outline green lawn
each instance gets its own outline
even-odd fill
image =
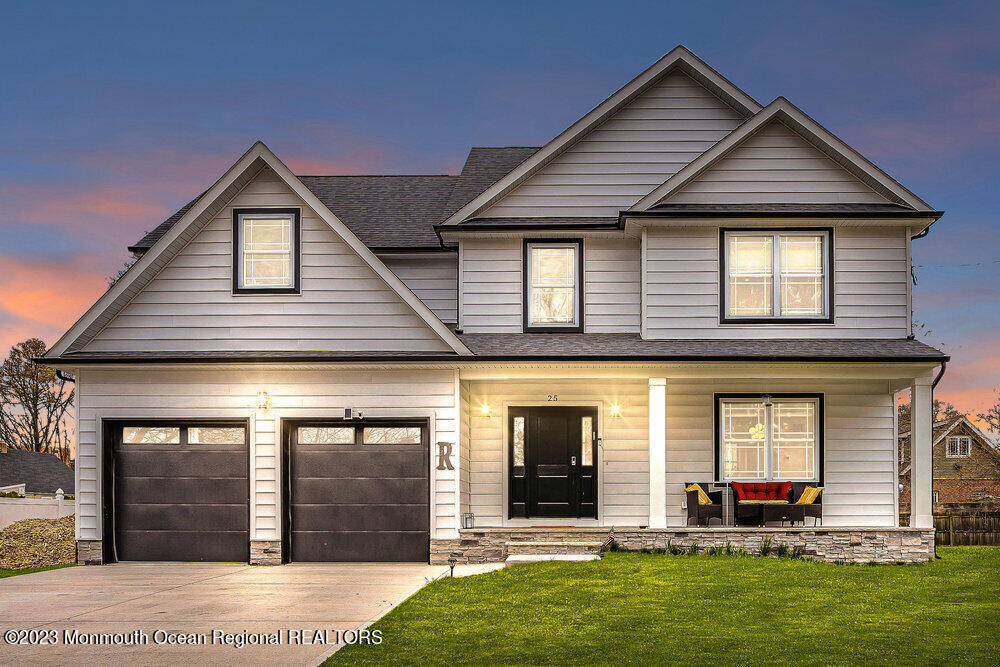
[[[926,565],[853,566],[785,559],[738,556],[684,556],[607,553],[602,561],[586,563],[548,563],[510,568],[486,575],[435,581],[374,625],[386,638],[381,646],[347,646],[325,664],[420,664],[424,663],[497,664],[590,663],[686,663],[901,664],[995,663],[1000,652],[1000,547],[956,547],[938,549],[942,559]]]
[[[74,566],[76,564],[70,563],[64,563],[66,564],[61,564],[46,566],[17,569],[0,569],[0,578],[3,578],[34,573],[49,570],[65,568]]]

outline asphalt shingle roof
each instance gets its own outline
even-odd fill
[[[738,361],[897,361],[946,361],[947,355],[918,341],[909,339],[741,340],[734,339],[716,340],[644,340],[637,334],[460,334],[459,338],[474,353],[474,357],[461,357],[453,353],[393,352],[278,351],[274,352],[225,351],[155,352],[74,352],[63,355],[60,360],[81,363],[118,362],[236,361],[315,362],[359,359],[372,360],[425,361],[530,360],[535,361],[572,360],[647,360],[700,361],[715,360]]]
[[[373,248],[439,249],[441,244],[433,227],[505,175],[539,148],[535,147],[476,147],[471,149],[460,175],[420,175],[324,176],[316,175],[298,176],[304,185],[367,245]],[[200,199],[199,195],[164,221],[128,249],[132,251],[142,251],[149,248],[173,226]]]
[[[0,453],[0,487],[24,483],[26,493],[55,493],[60,487],[68,496],[75,493],[74,470],[65,464],[56,455],[40,452],[34,452],[11,448],[5,453]]]

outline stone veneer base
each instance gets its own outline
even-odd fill
[[[282,544],[280,540],[250,540],[250,565],[280,565],[282,561]]]
[[[934,559],[934,530],[903,527],[807,527],[773,528],[738,527],[645,529],[636,527],[586,528],[469,529],[460,531],[459,539],[431,540],[430,564],[448,564],[452,558],[458,564],[504,562],[508,556],[508,542],[537,541],[599,540],[606,543],[612,540],[623,550],[664,549],[669,542],[685,549],[696,543],[703,554],[712,547],[742,549],[755,554],[759,553],[763,538],[771,538],[772,554],[782,544],[808,558],[828,562],[873,563],[919,563]]]
[[[80,565],[99,565],[103,564],[103,545],[101,540],[76,540],[76,562]]]

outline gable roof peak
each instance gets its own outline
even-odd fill
[[[478,215],[495,203],[573,145],[582,137],[597,127],[673,71],[679,70],[727,104],[743,117],[751,117],[762,109],[759,103],[720,74],[681,44],[666,54],[606,99],[488,188],[456,210],[442,224],[455,225]]]
[[[778,96],[771,102],[640,200],[632,207],[631,212],[644,212],[661,203],[723,159],[766,126],[778,120],[784,124],[888,201],[905,205],[917,211],[927,212],[929,216],[939,217],[940,213],[935,211],[925,202],[797,107],[783,96]]]

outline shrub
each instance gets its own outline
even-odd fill
[[[727,541],[725,545],[724,552],[725,550],[725,555],[730,556],[735,555],[736,551],[730,542]]]
[[[688,554],[691,555],[698,555],[699,551],[699,547],[697,543],[693,543],[689,546],[688,550]]]
[[[804,551],[800,546],[796,545],[791,551],[790,558],[795,559],[804,559]]]
[[[772,538],[770,537],[763,537],[760,544],[759,549],[759,555],[764,557],[769,556],[771,552]]]
[[[623,550],[617,542],[613,538],[604,544],[602,548],[602,552],[618,552]]]
[[[711,547],[707,551],[707,555],[713,556],[722,555],[723,551],[722,547],[716,545]]]
[[[683,547],[673,544],[671,540],[668,539],[666,548],[667,552],[673,555],[681,555],[685,553]]]
[[[789,552],[789,547],[784,543],[780,543],[777,547],[777,554],[779,558],[784,558],[788,556]]]
[[[0,498],[18,498],[22,497],[20,494],[14,491],[5,491],[0,493]]]

